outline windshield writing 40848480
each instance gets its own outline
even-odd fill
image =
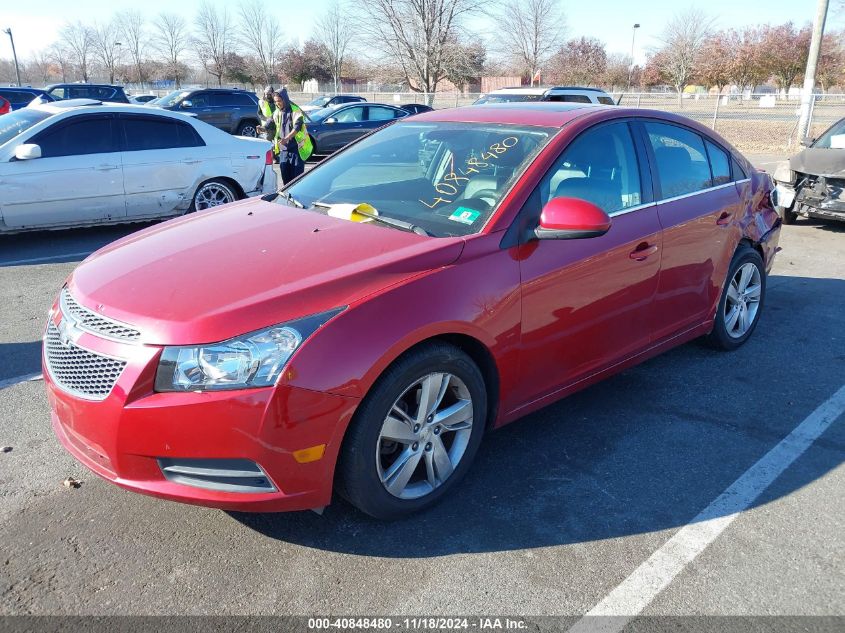
[[[508,136],[497,142],[492,144],[478,156],[470,156],[465,162],[464,166],[456,171],[454,164],[454,156],[452,157],[449,170],[433,187],[436,194],[430,201],[419,199],[422,204],[432,209],[441,204],[448,204],[454,201],[455,197],[463,190],[471,175],[480,173],[481,169],[490,167],[491,163],[486,161],[496,160],[510,149],[517,145],[520,140],[515,136]]]

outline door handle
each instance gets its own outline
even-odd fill
[[[116,165],[103,164],[96,166],[96,170],[101,171],[108,171],[115,170],[119,168],[120,167]]]
[[[197,164],[201,162],[199,159],[184,159],[183,158],[182,163],[190,165]]]
[[[658,251],[658,245],[653,245],[643,242],[637,246],[637,248],[629,254],[630,259],[637,261],[643,261]]]
[[[721,226],[725,226],[729,224],[731,220],[731,215],[727,212],[722,212],[716,222],[717,225]]]

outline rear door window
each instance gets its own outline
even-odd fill
[[[391,120],[398,117],[401,113],[390,108],[375,106],[368,106],[368,120],[373,121],[384,121]]]
[[[561,95],[549,95],[546,100],[554,102],[586,103],[592,103],[589,97],[585,95],[569,94],[563,94]]]
[[[211,93],[211,105],[214,106],[230,107],[235,106],[254,106],[255,104],[248,95],[236,93]]]
[[[65,122],[60,122],[37,135],[32,142],[40,146],[43,158],[106,153],[121,151],[114,132],[113,117],[107,116],[88,116]]]
[[[644,126],[656,160],[657,174],[661,189],[662,199],[666,199],[697,192],[712,186],[711,175],[703,139],[695,132],[675,125],[646,121]]]
[[[339,123],[354,123],[364,121],[364,107],[350,107],[338,112],[334,115]]]
[[[187,123],[165,117],[147,116],[122,116],[121,120],[126,142],[126,151],[138,151],[202,146],[204,144],[192,126]]]
[[[713,186],[723,185],[732,182],[731,176],[730,161],[728,154],[710,141],[706,141],[706,146],[711,168]]]

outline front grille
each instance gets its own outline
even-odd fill
[[[140,331],[121,323],[104,317],[78,304],[71,295],[67,288],[62,288],[60,299],[62,310],[65,314],[73,318],[79,328],[87,331],[113,340],[135,342],[139,340],[141,335]]]
[[[96,354],[71,343],[63,344],[59,331],[51,320],[48,325],[44,343],[46,367],[53,381],[64,390],[74,395],[93,400],[103,400],[109,395],[127,362]]]

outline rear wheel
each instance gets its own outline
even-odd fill
[[[469,356],[452,345],[436,343],[415,350],[400,359],[379,379],[358,410],[345,439],[338,467],[338,492],[363,512],[380,519],[396,519],[427,508],[439,501],[466,474],[481,441],[487,414],[487,394],[481,372]]]
[[[239,126],[237,130],[237,135],[242,136],[250,137],[254,138],[258,136],[257,127],[257,123],[253,121],[243,121]]]
[[[214,179],[202,183],[198,188],[194,196],[189,212],[206,209],[228,203],[240,199],[234,187],[229,183],[223,180],[218,179]]]
[[[759,253],[748,246],[742,246],[734,255],[718,306],[713,329],[707,337],[707,342],[716,349],[733,350],[741,346],[752,334],[758,322],[764,303],[766,287],[766,276],[763,261]]]

